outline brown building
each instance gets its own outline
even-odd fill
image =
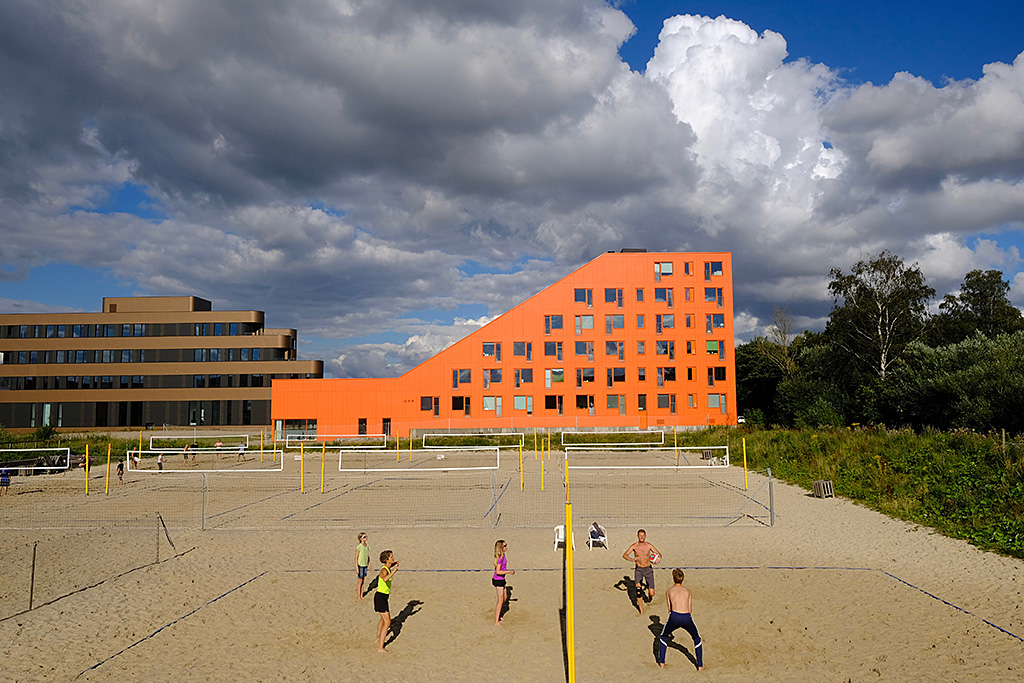
[[[209,301],[196,297],[104,297],[102,313],[0,314],[0,424],[8,428],[32,428],[48,424],[64,428],[142,427],[149,425],[264,425],[270,422],[271,381],[275,379],[323,378],[323,361],[299,361],[296,357],[297,330],[265,328],[262,311],[213,311]]]

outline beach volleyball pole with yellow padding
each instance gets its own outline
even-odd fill
[[[320,491],[322,495],[324,492],[325,467],[326,457],[326,440],[324,440],[322,447],[321,479]]]
[[[568,672],[568,683],[575,683],[574,621],[574,582],[573,547],[574,541],[573,536],[572,505],[570,501],[567,456],[566,458],[566,472],[565,487],[566,501],[565,505],[566,511],[565,529],[566,575],[566,641]]]
[[[86,447],[84,459],[85,483],[85,494],[88,495],[89,491],[89,445],[86,443]]]
[[[111,444],[108,443],[108,450],[106,467],[105,480],[105,495],[109,495],[110,464],[111,458]]]
[[[304,444],[300,443],[300,493],[304,493]]]

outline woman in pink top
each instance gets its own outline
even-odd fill
[[[495,570],[492,579],[492,584],[496,589],[496,593],[497,601],[495,611],[495,625],[500,625],[500,620],[502,609],[507,600],[506,577],[509,575],[514,575],[515,571],[507,569],[507,559],[505,553],[507,549],[507,543],[503,540],[499,540],[495,543],[494,554],[494,566]]]

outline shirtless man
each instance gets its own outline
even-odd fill
[[[691,615],[692,597],[691,591],[682,585],[684,578],[684,573],[682,569],[676,568],[672,571],[674,585],[666,591],[666,600],[669,606],[670,612],[659,638],[659,652],[657,660],[661,668],[664,668],[667,648],[667,637],[677,628],[684,628],[693,639],[696,662],[698,671],[704,671],[702,651],[702,642]]]
[[[637,594],[637,604],[640,615],[643,616],[643,604],[645,600],[642,593],[641,583],[646,583],[648,596],[645,601],[652,601],[655,593],[653,568],[650,557],[652,551],[660,553],[654,546],[646,541],[646,530],[640,529],[637,533],[638,541],[630,546],[623,554],[622,558],[635,563],[635,578]],[[631,552],[634,557],[629,557]]]

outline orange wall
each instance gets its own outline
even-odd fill
[[[272,390],[272,416],[274,420],[316,419],[319,434],[356,434],[358,418],[366,418],[368,433],[381,433],[382,418],[391,418],[391,433],[407,436],[410,429],[502,429],[681,426],[736,423],[736,402],[731,253],[605,253],[398,378],[274,380]],[[452,370],[470,369],[472,383],[452,389]],[[564,415],[544,408],[546,395],[563,395]],[[576,387],[576,368],[594,368],[595,382]],[[657,314],[675,314],[675,328],[656,333]],[[594,342],[593,362],[574,353],[576,341]],[[624,315],[624,327],[606,335],[605,315]],[[606,368],[625,368],[626,380],[607,387]],[[545,387],[545,370],[563,368],[565,382]],[[513,355],[514,342],[532,342],[532,361]],[[594,329],[575,334],[576,315],[593,315]],[[514,388],[515,369],[533,369],[533,382]],[[533,414],[514,409],[514,396],[533,396]],[[545,335],[545,316],[562,315],[564,328]],[[422,396],[439,397],[439,416],[420,409]],[[657,387],[657,368],[675,368],[676,380]],[[606,354],[606,340],[624,342],[624,360]],[[626,415],[607,406],[607,395],[625,395]],[[674,341],[676,358],[656,354],[656,341]],[[452,408],[452,396],[469,397],[471,417]],[[545,341],[562,343],[562,362],[545,355]],[[501,368],[501,382],[484,389],[484,370]],[[707,354],[706,341],[724,341],[725,359]],[[502,361],[483,355],[483,343],[501,343]],[[501,415],[483,409],[484,397],[502,397]],[[655,281],[655,262],[673,262],[673,273]],[[623,305],[605,302],[605,288],[623,289]],[[706,314],[724,314],[724,326],[706,332]],[[594,414],[577,407],[576,395],[594,395]],[[592,307],[574,301],[575,289],[590,289],[593,293]],[[705,262],[722,262],[722,274],[705,281]],[[673,306],[655,300],[655,288],[672,288]],[[675,395],[676,413],[658,406],[658,394]],[[725,394],[726,412],[709,406],[708,393]],[[723,302],[705,302],[705,287],[722,288]],[[724,368],[725,378],[708,387],[708,368]],[[647,411],[638,411],[638,394],[646,394]],[[637,379],[640,367],[647,369],[645,382]],[[637,328],[637,314],[644,315],[644,329]],[[644,302],[637,302],[637,288],[643,288]],[[645,342],[645,354],[637,354],[639,341]],[[688,407],[688,395],[694,395],[695,407]],[[686,301],[686,289],[692,290],[691,301]],[[685,327],[688,313],[692,327]],[[683,274],[688,262],[691,272]]]

